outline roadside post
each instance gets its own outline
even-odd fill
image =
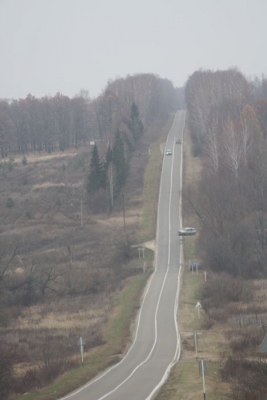
[[[198,319],[200,319],[200,309],[202,309],[202,306],[199,301],[198,301],[195,307],[197,308],[198,312]]]
[[[194,340],[195,349],[196,361],[198,357],[198,342],[199,334],[198,336],[197,332],[193,332],[193,336]]]
[[[84,356],[83,358],[84,353],[84,349],[83,347],[86,343],[82,338],[81,336],[78,341],[78,346],[80,347],[80,351],[81,355],[82,363],[84,362]]]
[[[205,377],[207,374],[207,368],[206,361],[204,360],[199,360],[199,375],[202,376],[203,386],[203,396],[204,400],[206,400],[206,394],[205,381]]]

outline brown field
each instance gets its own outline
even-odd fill
[[[124,255],[125,237],[123,216],[120,201],[112,214],[92,214],[89,209],[88,195],[85,189],[90,160],[90,147],[69,153],[27,156],[27,165],[23,164],[21,158],[17,158],[10,168],[0,168],[0,212],[1,228],[0,232],[2,264],[8,263],[14,251],[16,252],[7,272],[12,279],[21,279],[32,271],[42,274],[52,269],[55,279],[45,290],[42,296],[33,289],[31,293],[15,290],[9,294],[2,293],[2,307],[0,307],[0,340],[12,345],[28,360],[23,366],[23,370],[43,362],[40,348],[44,348],[49,338],[59,339],[67,345],[67,354],[78,354],[76,342],[81,335],[87,343],[86,350],[103,342],[103,331],[113,307],[113,298],[115,293],[122,288],[125,278],[142,270],[138,262],[127,268],[128,257],[136,257],[136,254]],[[128,186],[125,191],[126,229],[131,244],[137,241],[137,232],[142,204],[139,187],[135,181],[141,182],[147,161],[147,145],[144,152],[139,151],[138,159],[132,158],[132,169],[135,179],[130,178]],[[81,227],[81,195],[83,199],[83,219]],[[7,198],[12,198],[13,206],[7,207]],[[27,295],[37,296],[28,300]],[[16,368],[21,371],[21,364]]]

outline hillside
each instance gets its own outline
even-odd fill
[[[88,202],[88,195],[83,189],[85,176],[89,165],[91,148],[80,151],[50,156],[28,156],[25,166],[19,157],[14,161],[8,161],[12,167],[6,172],[1,172],[1,205],[0,209],[1,227],[1,277],[2,281],[1,300],[1,342],[16,349],[16,357],[22,357],[26,363],[38,359],[43,350],[44,342],[53,337],[53,350],[61,351],[65,346],[67,354],[77,353],[76,342],[78,337],[83,336],[88,348],[102,341],[102,327],[106,322],[112,306],[111,298],[126,277],[139,271],[124,267],[130,257],[128,245],[125,241],[125,236],[122,210],[115,212],[111,215],[90,213]],[[140,187],[131,187],[130,181],[125,197],[127,235],[133,244],[137,239],[136,231],[140,218],[140,208],[142,201]],[[137,160],[132,160],[132,173],[141,183],[147,159],[147,146],[143,145],[139,152]],[[81,195],[83,195],[83,215],[81,227]],[[62,344],[59,350],[58,341]]]

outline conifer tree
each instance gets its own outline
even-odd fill
[[[129,125],[129,129],[131,130],[133,137],[134,140],[137,141],[140,139],[144,132],[144,127],[140,117],[139,110],[136,104],[134,102],[131,107],[131,115]]]
[[[121,191],[121,189],[125,186],[127,179],[129,171],[129,166],[124,153],[124,144],[123,140],[119,131],[117,131],[115,137],[115,139],[112,153],[113,155],[112,157],[114,165],[116,169],[117,177],[117,182],[118,190]]]
[[[87,186],[87,192],[90,193],[94,193],[98,191],[102,186],[103,188],[105,184],[104,179],[104,172],[102,163],[100,161],[98,149],[97,145],[94,145],[92,152],[90,167],[90,172],[88,177]]]
[[[105,186],[107,191],[108,205],[109,211],[113,210],[114,204],[115,199],[119,193],[118,189],[117,178],[117,170],[114,164],[113,159],[113,153],[111,147],[109,146],[107,150],[106,156],[105,167]]]

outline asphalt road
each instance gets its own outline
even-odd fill
[[[172,149],[172,155],[164,156],[159,198],[157,233],[157,246],[155,271],[150,280],[146,290],[137,321],[136,333],[132,345],[121,362],[112,367],[76,391],[64,397],[64,399],[77,400],[149,400],[154,398],[156,393],[167,377],[171,368],[180,357],[180,338],[176,318],[178,307],[178,296],[179,292],[181,256],[180,251],[180,241],[177,232],[180,227],[180,193],[182,160],[182,144],[176,144],[176,139],[182,137],[185,123],[185,111],[179,111],[176,115],[172,126],[169,132],[165,149]]]

